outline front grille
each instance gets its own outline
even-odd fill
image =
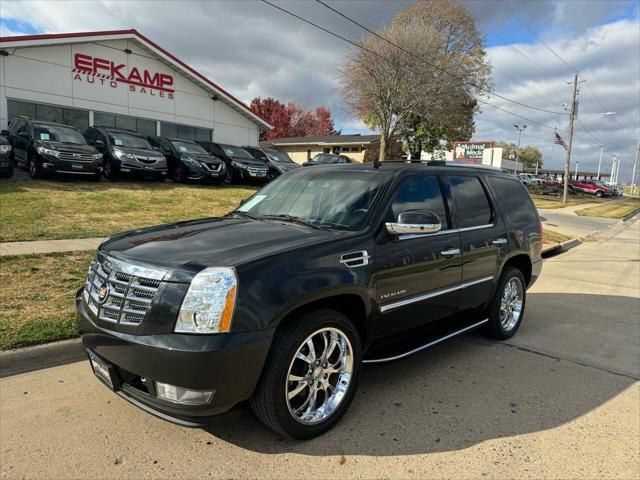
[[[63,160],[80,161],[94,161],[94,154],[90,153],[82,153],[69,150],[58,150],[57,157]]]
[[[162,270],[140,267],[118,260],[107,258],[100,260],[93,260],[90,265],[84,291],[84,298],[86,306],[99,319],[108,322],[125,325],[136,326],[142,323],[166,272]]]
[[[157,157],[149,157],[145,156],[135,155],[136,160],[137,160],[142,163],[147,164],[154,164],[160,159]]]
[[[218,172],[221,170],[222,166],[222,164],[210,164],[204,163],[205,167],[210,171],[214,172]]]
[[[267,168],[265,167],[247,166],[247,170],[251,175],[256,176],[266,176],[267,170]]]

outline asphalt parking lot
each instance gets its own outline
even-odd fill
[[[319,438],[303,443],[284,440],[261,426],[247,410],[217,418],[208,429],[184,429],[151,416],[108,391],[92,375],[87,361],[0,379],[0,471],[3,478],[161,478],[228,477],[295,478],[307,477],[402,478],[636,478],[640,477],[640,321],[640,221],[611,226],[604,233],[569,252],[546,261],[541,279],[529,292],[526,320],[518,334],[507,343],[496,343],[476,334],[458,338],[399,363],[367,368],[351,410],[337,428]]]

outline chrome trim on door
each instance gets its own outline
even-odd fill
[[[438,232],[434,233],[416,234],[409,234],[397,236],[398,240],[403,240],[433,236],[470,231],[482,229],[490,228],[494,227],[494,224],[487,224],[485,225],[459,228],[457,229],[452,229],[442,230]]]
[[[417,302],[425,300],[448,293],[449,293],[481,283],[493,280],[494,276],[488,276],[482,278],[462,283],[458,285],[437,290],[417,296],[380,306],[380,312],[382,313]]]
[[[383,363],[401,359],[431,347],[451,338],[466,332],[484,324],[488,323],[489,319],[485,319],[478,322],[434,340],[423,345],[401,354],[390,357],[375,359],[363,360],[362,364],[370,364]]]
[[[495,245],[507,244],[507,239],[505,238],[499,238],[494,240],[491,242]]]
[[[339,263],[351,268],[354,268],[368,265],[370,260],[372,257],[368,254],[367,250],[362,250],[343,254],[340,256]]]
[[[441,251],[440,254],[444,256],[451,256],[456,255],[460,253],[460,249],[459,249],[455,248],[457,249],[452,249]]]

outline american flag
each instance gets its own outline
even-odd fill
[[[558,144],[563,146],[565,149],[565,150],[567,149],[567,145],[566,144],[560,135],[559,135],[556,130],[555,135],[554,144]]]

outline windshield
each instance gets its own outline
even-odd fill
[[[227,156],[231,157],[235,157],[250,160],[256,160],[250,153],[243,149],[244,148],[228,145],[221,145],[222,148]]]
[[[272,216],[294,217],[318,226],[346,230],[357,230],[366,219],[386,175],[379,172],[352,172],[324,172],[283,177],[267,185],[236,210],[257,217],[268,218]]]
[[[152,149],[151,145],[148,142],[145,138],[136,135],[123,133],[109,133],[109,139],[112,145],[125,147],[147,149]]]
[[[266,153],[270,160],[283,163],[294,163],[287,153],[276,150],[268,149],[264,149],[265,154]]]
[[[182,153],[198,155],[208,155],[206,151],[199,145],[194,143],[179,141],[172,141],[171,143],[178,152]]]
[[[86,141],[83,135],[78,131],[73,128],[64,126],[50,125],[34,124],[34,131],[35,139],[42,141],[47,141],[68,143],[81,144],[86,144]]]
[[[338,157],[330,154],[319,154],[315,156],[314,156],[312,160],[311,161],[315,163],[328,164],[337,163]]]

